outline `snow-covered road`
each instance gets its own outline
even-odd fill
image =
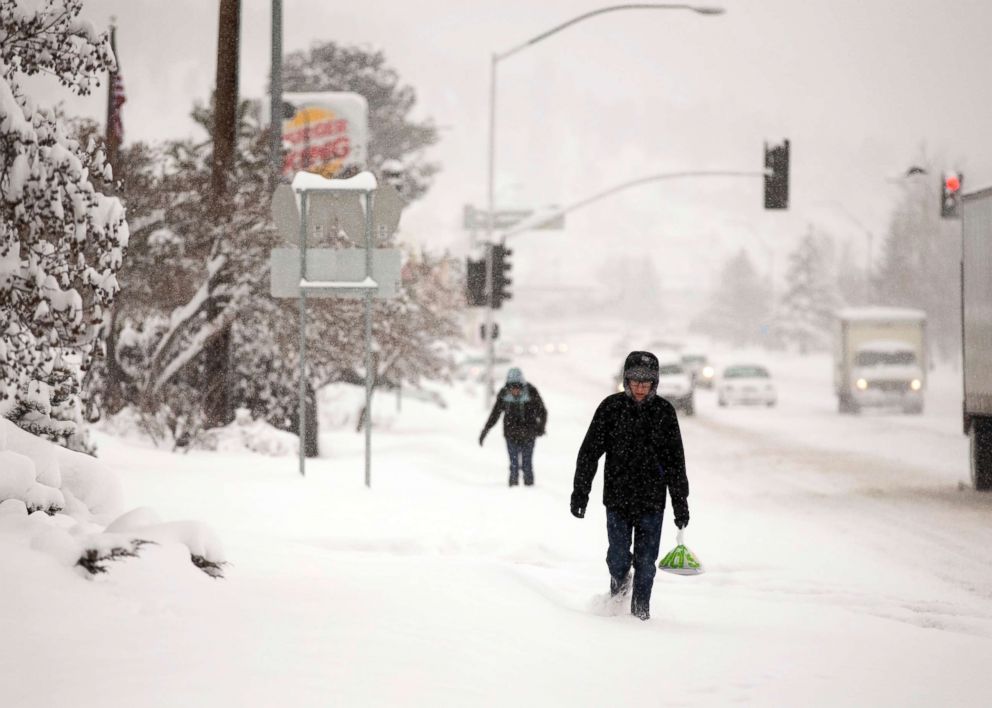
[[[478,392],[451,389],[446,411],[406,400],[400,415],[388,396],[376,403],[385,420],[374,440],[373,488],[363,487],[361,438],[346,428],[325,432],[323,456],[299,479],[294,459],[200,453],[178,456],[107,436],[100,439],[105,458],[122,471],[129,506],[152,505],[166,518],[198,518],[216,527],[232,560],[226,581],[166,571],[174,566],[127,560],[95,582],[78,579],[26,593],[3,593],[0,635],[19,639],[0,648],[4,690],[16,706],[209,706],[724,705],[988,705],[987,667],[992,657],[992,499],[967,489],[966,445],[956,413],[954,372],[938,372],[923,417],[878,414],[840,417],[833,409],[827,359],[769,361],[779,378],[781,404],[775,409],[718,408],[712,392],[699,392],[698,416],[682,420],[692,492],[688,542],[708,568],[695,579],[658,573],[650,621],[644,624],[606,602],[605,515],[597,503],[580,522],[567,513],[575,454],[597,402],[608,393],[618,364],[609,336],[574,334],[569,355],[528,358],[519,362],[546,399],[550,413],[549,435],[537,443],[537,487],[507,489],[503,440],[492,434],[481,450],[475,441],[485,416]],[[661,546],[673,545],[674,531],[667,520]]]

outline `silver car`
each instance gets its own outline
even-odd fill
[[[764,366],[747,364],[727,366],[723,372],[717,385],[718,404],[723,407],[732,404],[743,404],[764,405],[770,407],[775,406],[777,402],[777,392],[769,371]]]

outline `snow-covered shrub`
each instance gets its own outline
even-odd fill
[[[239,452],[248,451],[271,456],[282,456],[297,455],[299,451],[298,436],[278,429],[263,420],[253,420],[248,409],[237,409],[234,422],[226,426],[211,429],[205,433],[201,447],[224,452]]]
[[[222,545],[208,526],[196,521],[162,522],[152,510],[140,507],[122,515],[121,484],[116,474],[92,456],[66,449],[23,430],[0,417],[0,557],[4,556],[4,543],[18,544],[52,556],[66,567],[77,567],[91,575],[107,572],[107,562],[140,555],[143,546],[151,544],[180,550],[195,567],[213,577],[221,577],[226,562]]]
[[[28,10],[16,0],[0,0],[0,413],[22,427],[65,446],[82,449],[87,446],[81,428],[80,386],[83,373],[99,353],[99,332],[105,312],[119,290],[115,275],[121,265],[129,239],[121,202],[96,191],[92,181],[111,177],[103,152],[92,145],[84,147],[70,137],[53,110],[36,107],[19,85],[23,77],[41,73],[54,75],[62,85],[78,94],[87,94],[100,74],[115,64],[107,36],[78,19],[81,0],[48,0],[40,9]]]

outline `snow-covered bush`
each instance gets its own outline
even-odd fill
[[[206,525],[196,521],[162,522],[151,509],[139,508],[121,515],[123,506],[120,480],[115,473],[91,456],[64,448],[27,432],[0,417],[0,557],[4,557],[4,544],[24,544],[31,550],[49,554],[68,567],[79,567],[82,572],[94,575],[106,572],[108,562],[138,555],[147,544],[178,547],[195,567],[214,577],[221,577],[225,560],[223,546]]]
[[[111,178],[103,152],[92,145],[84,147],[70,137],[54,111],[37,107],[19,86],[23,77],[41,73],[54,75],[63,86],[78,94],[87,94],[101,73],[115,65],[108,38],[78,18],[81,0],[49,0],[40,9],[28,10],[16,0],[0,0],[0,414],[16,422],[19,426],[65,446],[84,450],[80,396],[82,376],[100,350],[98,337],[104,314],[119,290],[115,275],[122,263],[129,238],[121,202],[94,189],[93,180]]]
[[[242,408],[236,411],[235,420],[227,426],[211,429],[204,435],[202,447],[223,452],[242,452],[247,451],[277,457],[282,456],[297,455],[299,451],[298,436],[278,429],[263,420],[253,420],[249,411]]]

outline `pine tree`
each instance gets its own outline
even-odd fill
[[[52,0],[33,12],[15,0],[0,0],[0,412],[21,427],[65,446],[87,450],[82,427],[80,391],[81,378],[100,352],[99,334],[104,315],[119,290],[116,274],[121,266],[128,243],[128,230],[120,202],[99,192],[95,185],[112,177],[103,152],[93,142],[85,147],[69,136],[63,120],[53,111],[35,106],[20,87],[24,77],[50,73],[68,90],[80,95],[88,94],[102,72],[115,65],[108,37],[78,19],[81,0]]]
[[[784,341],[795,344],[802,355],[829,347],[833,314],[840,303],[836,282],[832,276],[828,245],[823,237],[818,238],[810,229],[789,257],[789,264],[786,276],[786,290],[781,298],[775,327]]]
[[[727,262],[722,270],[719,289],[711,295],[708,307],[692,322],[691,329],[737,346],[768,344],[772,305],[770,285],[758,275],[745,249],[741,250]]]
[[[927,170],[931,177],[926,179],[915,178],[906,185],[902,199],[892,214],[874,287],[881,304],[917,308],[926,312],[928,320],[928,334],[931,341],[945,358],[957,358],[960,346],[960,221],[940,219],[940,183],[936,177],[940,171],[931,167]]]

